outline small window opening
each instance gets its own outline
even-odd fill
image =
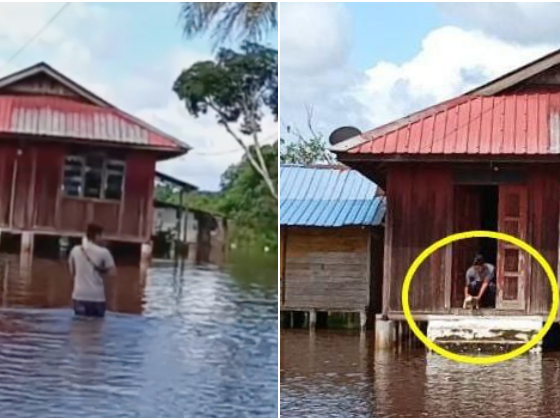
[[[94,154],[80,155],[76,154],[67,156],[65,160],[63,187],[63,191],[65,195],[73,197],[80,197],[111,200],[120,200],[122,196],[124,183],[125,165],[124,161],[110,158],[103,154]]]

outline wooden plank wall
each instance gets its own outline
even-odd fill
[[[529,176],[528,187],[528,242],[541,253],[555,272],[558,266],[559,238],[559,212],[560,190],[559,180],[560,166],[544,166],[533,166],[528,170]],[[529,278],[529,283],[526,289],[527,306],[530,314],[547,314],[551,304],[551,295],[547,277],[538,263],[530,257]]]
[[[49,147],[44,147],[37,150],[36,164],[35,189],[35,206],[33,218],[34,224],[38,229],[51,228],[55,228],[57,225],[56,215],[57,209],[57,203],[61,189],[62,179],[62,167],[65,155],[65,149],[60,145],[53,145]]]
[[[145,241],[150,238],[152,229],[155,164],[155,157],[149,153],[129,152],[126,158],[126,168],[124,192],[122,203],[106,200],[94,200],[62,196],[61,192],[64,158],[67,152],[62,144],[41,145],[0,143],[0,227],[15,229],[60,232],[66,234],[82,234],[88,222],[95,222],[101,224],[110,238],[124,240]],[[14,206],[11,210],[11,196],[14,188]],[[13,175],[17,160],[17,169],[15,181]],[[17,155],[17,148],[21,149],[21,155]]]
[[[355,228],[287,228],[287,234],[289,238],[286,244],[285,256],[285,276],[284,307],[289,308],[315,308],[321,310],[344,310],[364,310],[369,302],[370,283],[368,277],[368,243],[369,229]]]
[[[386,228],[385,237],[391,239],[391,246],[385,249],[391,254],[386,265],[384,284],[389,284],[389,290],[385,295],[389,300],[388,305],[384,302],[384,307],[391,311],[402,312],[401,297],[402,286],[406,272],[416,257],[430,244],[452,233],[453,195],[452,173],[450,168],[443,165],[431,166],[417,164],[413,165],[402,164],[397,167],[389,167],[387,176],[388,216],[390,223]],[[411,310],[421,312],[445,312],[445,277],[451,275],[451,262],[446,256],[445,247],[436,252],[420,266],[412,282],[409,297]]]
[[[150,238],[152,229],[153,211],[153,188],[155,173],[155,161],[154,157],[147,154],[136,154],[127,159],[124,199],[125,204],[121,218],[120,235],[144,238],[146,241]]]
[[[10,207],[12,194],[13,174],[17,148],[12,145],[0,145],[0,225],[7,226],[10,222]]]

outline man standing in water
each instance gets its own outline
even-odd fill
[[[94,224],[89,224],[87,227],[86,237],[81,245],[75,246],[72,250],[69,257],[69,269],[74,282],[74,287],[72,297],[74,304],[74,310],[76,315],[96,317],[103,317],[106,309],[106,300],[104,282],[105,277],[114,277],[116,273],[114,260],[109,250],[99,244],[103,232],[102,227]]]
[[[495,269],[493,265],[488,263],[485,263],[484,258],[480,253],[475,258],[472,266],[466,271],[465,299],[469,296],[481,302],[481,306],[494,306],[496,289],[495,284]]]

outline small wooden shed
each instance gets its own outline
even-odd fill
[[[139,254],[140,245],[150,242],[152,230],[155,165],[157,161],[181,155],[190,150],[187,145],[115,107],[44,63],[41,63],[0,79],[0,229],[4,235],[21,238],[22,255],[33,254],[35,238],[80,238],[83,234],[88,222],[96,222],[104,227],[106,237],[109,241],[136,245]]]
[[[554,269],[558,268],[559,240],[560,167],[560,52],[557,51],[465,94],[342,142],[333,148],[340,160],[378,184],[385,190],[388,202],[386,220],[383,295],[383,314],[389,319],[402,319],[401,289],[406,271],[417,255],[430,244],[450,234],[470,230],[488,230],[504,232],[524,240],[540,251]],[[551,293],[547,278],[538,263],[523,251],[502,241],[470,239],[458,242],[439,251],[423,264],[414,279],[410,295],[411,307],[418,320],[433,314],[452,314],[461,312],[466,271],[477,252],[482,252],[488,261],[497,265],[497,298],[494,308],[488,308],[487,313],[546,316],[550,307]]]
[[[379,309],[382,266],[382,225],[385,209],[385,200],[377,186],[357,172],[341,165],[325,165],[303,166],[281,165],[280,178],[281,271],[281,311],[306,311],[315,316],[317,312],[360,312],[364,323],[366,315]]]

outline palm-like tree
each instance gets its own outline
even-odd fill
[[[210,31],[216,44],[223,43],[227,38],[236,35],[244,39],[259,41],[268,32],[277,27],[277,2],[186,2],[182,4],[180,16],[182,21],[184,34],[188,37],[192,37]]]

